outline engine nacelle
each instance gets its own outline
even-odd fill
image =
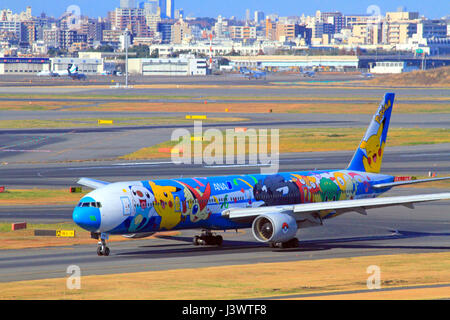
[[[298,228],[296,221],[293,217],[287,214],[275,213],[271,213],[267,214],[263,214],[259,216],[253,221],[252,228],[253,235],[258,241],[265,242],[285,242],[294,238],[297,232]]]
[[[156,232],[149,232],[147,233],[130,234],[127,234],[121,236],[128,238],[137,239],[148,237],[154,234]]]

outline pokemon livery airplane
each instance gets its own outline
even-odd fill
[[[215,230],[250,228],[256,240],[282,248],[298,246],[297,231],[302,228],[322,225],[327,220],[347,212],[357,212],[366,216],[366,210],[377,208],[400,205],[413,208],[414,203],[450,199],[450,193],[446,193],[376,198],[394,186],[446,179],[450,177],[405,181],[396,181],[394,176],[380,174],[380,170],[385,146],[394,99],[394,93],[387,93],[372,120],[348,167],[344,170],[337,170],[290,172],[267,175],[258,174],[145,181],[137,181],[109,183],[87,178],[80,179],[78,183],[95,189],[80,200],[73,213],[73,219],[76,224],[90,232],[92,237],[99,240],[97,255],[109,255],[110,250],[106,245],[107,235],[121,235],[132,238],[144,238],[158,231],[188,229],[201,229],[202,233],[194,237],[194,245],[221,245],[222,237],[211,232]]]

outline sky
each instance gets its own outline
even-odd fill
[[[233,16],[244,19],[246,9],[250,9],[252,18],[254,10],[260,10],[267,14],[276,13],[281,16],[298,15],[313,15],[316,10],[327,11],[340,11],[345,14],[365,14],[370,6],[377,6],[382,14],[388,11],[396,11],[400,7],[404,7],[410,11],[419,11],[420,15],[424,15],[428,18],[439,18],[450,14],[450,1],[446,0],[345,0],[338,1],[334,0],[311,0],[307,1],[297,0],[214,0],[175,0],[175,8],[184,8],[185,16],[208,17],[216,17],[220,14],[227,18]],[[119,6],[120,0],[37,0],[0,0],[0,9],[7,8],[11,9],[15,12],[25,11],[26,6],[31,5],[33,14],[38,15],[44,11],[50,16],[59,17],[71,5],[79,5],[82,14],[94,17],[105,17],[107,12]],[[137,4],[144,0],[136,0]]]

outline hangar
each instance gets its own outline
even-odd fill
[[[0,74],[30,74],[37,73],[43,71],[50,71],[50,63],[51,62],[49,58],[31,58],[25,57],[27,58],[19,57],[2,57],[0,60]]]

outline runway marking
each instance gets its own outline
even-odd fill
[[[148,162],[130,163],[123,163],[111,164],[114,166],[130,166],[147,165],[151,165],[168,164],[174,164],[174,162],[170,161],[165,161],[163,162]]]
[[[450,153],[430,153],[426,154],[427,153],[423,154],[407,154],[399,155],[399,157],[413,157],[430,156],[450,156]]]
[[[238,164],[234,165],[205,165],[202,167],[207,168],[226,168],[243,167],[256,167],[265,166],[269,166],[272,164]]]
[[[5,152],[45,152],[49,153],[47,152],[53,152],[50,150],[31,150],[15,149],[0,149],[0,151]]]

